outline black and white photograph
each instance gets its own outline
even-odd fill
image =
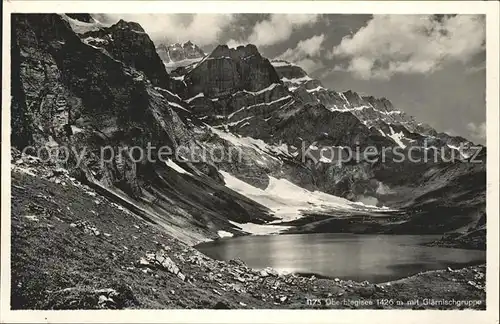
[[[165,310],[163,320],[168,320],[168,310],[311,310],[372,310],[375,317],[380,310],[404,310],[411,314],[453,309],[467,318],[481,317],[486,324],[498,321],[498,288],[498,35],[488,34],[491,22],[498,24],[498,4],[481,2],[470,13],[452,6],[429,12],[411,1],[402,12],[356,12],[357,1],[340,12],[326,2],[300,2],[288,12],[288,2],[256,2],[226,8],[216,2],[208,13],[190,3],[183,13],[169,12],[167,2],[151,2],[147,13],[138,1],[108,1],[99,13],[99,3],[72,7],[68,4],[24,11],[12,0],[4,45],[4,91],[2,110],[2,209],[2,234],[2,309],[14,314],[26,311]],[[68,313],[69,321],[83,320]],[[488,69],[493,57],[495,69]]]

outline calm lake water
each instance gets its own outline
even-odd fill
[[[421,243],[430,242],[440,237],[428,235],[378,235],[334,234],[308,234],[253,236],[247,236],[223,239],[198,245],[198,250],[215,259],[226,260],[240,258],[249,266],[257,269],[271,267],[278,270],[299,273],[311,273],[323,276],[360,281],[367,280],[374,283],[378,283],[402,278],[422,271],[458,267],[485,262],[486,255],[484,251],[431,247],[422,246]]]

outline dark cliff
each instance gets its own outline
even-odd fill
[[[112,57],[139,71],[143,72],[154,85],[164,88],[170,88],[170,78],[157,52],[154,44],[142,27],[138,24],[133,22],[127,22],[120,19],[117,23],[109,27],[102,27],[95,31],[89,31],[80,35],[83,42],[92,46],[105,49]]]

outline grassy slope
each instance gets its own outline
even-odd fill
[[[445,271],[424,273],[386,285],[381,285],[300,277],[292,275],[280,276],[262,274],[258,271],[248,268],[239,262],[223,262],[210,259],[187,245],[168,235],[157,226],[146,221],[103,198],[82,186],[77,186],[68,181],[64,185],[22,173],[12,171],[12,285],[11,304],[14,309],[122,308],[310,308],[306,302],[307,298],[321,298],[323,305],[315,303],[315,307],[357,308],[361,305],[344,304],[343,301],[373,300],[372,305],[362,306],[380,308],[384,306],[375,304],[376,299],[411,300],[417,298],[468,300],[475,299],[485,301],[484,282],[484,267],[474,267],[452,272]],[[143,268],[136,263],[149,252],[154,252],[162,249],[174,261],[186,277],[184,281],[174,274],[157,267]],[[84,230],[85,226],[74,226],[82,221],[87,222],[87,229],[94,227],[100,235]],[[339,304],[326,306],[327,300],[336,300]],[[105,292],[107,288],[115,289],[117,296]],[[113,298],[113,302],[106,302],[107,297]],[[385,305],[390,308],[397,305]]]

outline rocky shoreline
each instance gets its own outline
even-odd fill
[[[476,250],[486,250],[486,228],[484,227],[477,230],[470,231],[465,233],[451,233],[443,236],[443,238],[434,242],[429,243],[428,246],[435,246],[453,248],[467,249]]]

